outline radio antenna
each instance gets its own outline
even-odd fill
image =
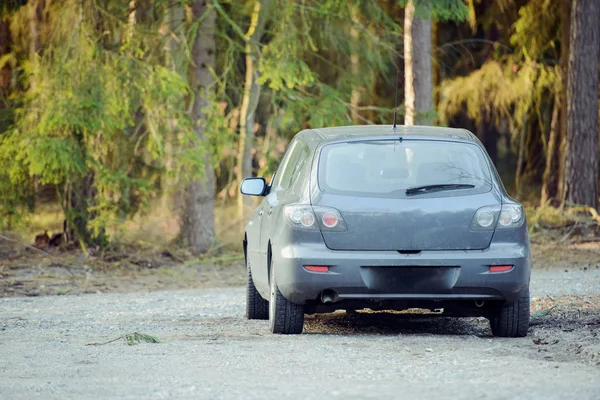
[[[393,118],[393,127],[394,131],[396,129],[397,111],[398,94],[399,76],[400,72],[401,71],[397,70],[397,75],[395,93],[394,113]]]

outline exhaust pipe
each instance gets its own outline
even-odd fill
[[[338,300],[338,296],[336,292],[333,290],[326,290],[321,293],[320,299],[323,304],[328,304],[336,302]]]
[[[485,300],[475,300],[475,306],[479,308],[483,307],[485,304]]]

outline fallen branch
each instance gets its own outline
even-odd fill
[[[20,241],[6,237],[7,236],[0,235],[0,238],[5,240],[8,241],[23,245],[25,247],[35,250],[44,254],[50,257],[51,258],[55,259],[55,257],[49,253],[43,250]]]
[[[600,242],[600,238],[586,238],[582,239],[576,240],[570,242],[570,244],[578,244],[587,243]]]
[[[99,346],[109,344],[117,341],[123,338],[129,346],[137,344],[144,342],[149,343],[162,343],[159,339],[153,336],[141,333],[135,332],[134,333],[128,334],[123,335],[109,341],[100,343],[89,343],[84,346]]]
[[[100,343],[90,343],[84,345],[86,346],[99,346],[104,345],[115,342],[123,338],[123,335],[112,340],[106,342]]]
[[[5,240],[8,241],[20,244],[27,248],[29,248],[37,251],[49,257],[56,262],[52,264],[54,265],[65,269],[72,275],[74,275],[72,271],[70,270],[69,266],[63,263],[51,254],[43,250],[20,241],[6,237],[7,236],[0,235],[0,238]]]

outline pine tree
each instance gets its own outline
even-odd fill
[[[574,0],[571,18],[571,28],[567,94],[567,120],[565,184],[565,193],[566,201],[573,204],[586,205],[597,209],[598,205],[598,85],[599,78],[598,73],[600,51],[600,27],[597,23],[600,19],[600,2],[593,0]]]
[[[57,2],[44,2],[40,0],[16,9],[11,17],[11,37],[15,38],[10,56],[19,62],[18,77],[19,93],[12,93],[15,100],[14,122],[8,130],[0,134],[0,169],[3,175],[0,208],[3,213],[22,214],[28,211],[23,200],[31,195],[35,185],[54,189],[73,234],[83,244],[98,241],[107,228],[118,229],[124,220],[148,209],[151,199],[161,189],[156,180],[164,171],[164,141],[173,128],[169,122],[177,121],[180,142],[190,148],[199,142],[184,111],[183,96],[187,90],[187,84],[180,75],[163,66],[165,37],[156,29],[162,21],[161,13],[143,7],[155,7],[154,3],[139,4],[123,0],[117,0],[102,4],[72,0]],[[185,150],[178,155],[178,166],[189,166],[190,176],[201,167],[197,151]],[[31,4],[43,4],[41,13],[31,13]],[[5,201],[8,196],[19,201]]]
[[[433,65],[432,42],[432,15],[440,18],[462,20],[466,19],[467,9],[463,1],[451,1],[435,2],[428,0],[408,0],[406,4],[404,22],[404,59],[405,89],[404,93],[405,99],[405,125],[431,125],[433,121]]]
[[[214,82],[215,52],[215,23],[216,13],[207,0],[196,0],[192,3],[191,10],[192,17],[199,22],[191,50],[191,63],[188,73],[192,95],[190,99],[191,117],[196,134],[200,143],[206,143],[207,139],[206,127],[207,123],[206,109],[211,101]],[[185,188],[184,197],[184,205],[180,215],[180,241],[195,254],[199,254],[208,251],[214,239],[214,174],[209,156],[204,156],[203,171],[203,176],[192,180]]]
[[[241,183],[244,178],[252,176],[252,152],[254,144],[255,115],[258,104],[262,86],[259,82],[260,75],[258,66],[259,66],[261,52],[259,43],[271,10],[272,0],[255,0],[250,19],[250,24],[244,38],[245,70],[244,88],[240,110],[240,126],[239,145],[237,157],[237,182]],[[251,199],[238,193],[238,217],[244,217],[244,208],[250,206]]]
[[[405,125],[431,125],[433,118],[415,117],[417,115],[433,111],[432,53],[431,20],[430,12],[427,5],[422,6],[421,14],[415,15],[415,0],[409,0],[405,10],[404,33],[405,108]]]

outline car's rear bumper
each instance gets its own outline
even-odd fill
[[[458,251],[424,251],[418,254],[406,255],[391,251],[333,251],[320,244],[289,245],[273,252],[273,258],[277,284],[282,294],[290,301],[300,304],[317,299],[324,290],[334,290],[339,300],[400,300],[404,299],[427,300],[456,300],[481,299],[515,301],[528,289],[530,280],[531,260],[529,246],[505,243],[492,243],[489,248],[482,250]],[[303,268],[307,265],[326,265],[330,267],[327,273],[310,272]],[[492,265],[513,265],[509,272],[493,273],[488,268]]]

